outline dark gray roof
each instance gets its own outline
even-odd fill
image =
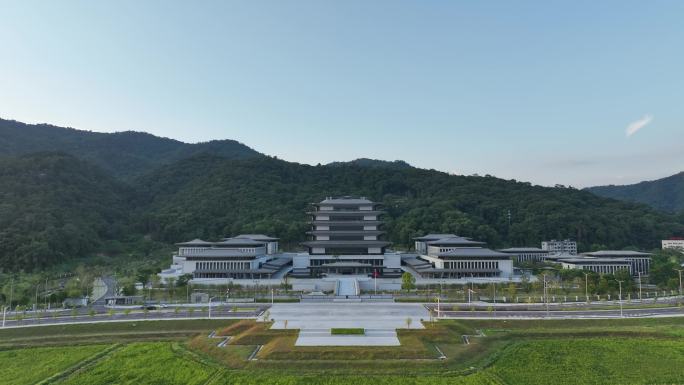
[[[227,238],[220,242],[213,243],[214,245],[219,247],[224,246],[262,246],[266,244],[266,241],[259,240],[255,240],[248,238]]]
[[[434,246],[456,246],[465,245],[463,246],[470,245],[484,245],[484,242],[474,241],[464,237],[451,237],[447,238],[442,238],[435,240],[425,242],[429,245]]]
[[[233,238],[243,239],[245,238],[254,240],[263,241],[268,241],[266,242],[272,241],[276,241],[280,239],[278,238],[271,237],[263,234],[242,234],[235,237]],[[230,238],[225,238],[228,239]]]
[[[317,240],[304,242],[301,244],[308,247],[328,247],[326,248],[335,247],[385,247],[390,245],[392,243],[386,241],[366,240],[343,241],[341,240]]]
[[[511,247],[513,248],[499,249],[498,251],[506,253],[549,253],[549,251],[538,248],[532,247]]]
[[[312,215],[316,215],[339,216],[350,216],[373,215],[380,215],[386,213],[381,210],[355,210],[351,211],[351,210],[347,211],[337,210],[321,210],[319,211],[308,211],[307,214]]]
[[[385,233],[384,231],[376,230],[314,230],[306,232],[307,234],[316,235],[332,235],[330,234],[339,235],[380,235]]]
[[[208,247],[212,245],[213,244],[212,242],[208,242],[200,239],[194,239],[188,242],[176,243],[176,246],[201,246]]]
[[[257,253],[248,252],[244,252],[236,249],[224,248],[209,248],[201,250],[190,252],[183,256],[192,258],[193,257],[256,257]]]
[[[586,258],[578,257],[573,258],[562,258],[557,260],[558,262],[562,262],[576,264],[603,264],[603,263],[631,265],[631,262],[626,259],[622,258],[607,258],[585,257]]]
[[[361,205],[374,204],[374,202],[369,200],[364,197],[357,198],[348,196],[342,197],[329,197],[320,202],[319,204],[343,205]]]
[[[380,225],[384,222],[376,220],[366,220],[358,219],[360,220],[348,221],[322,220],[312,220],[310,223],[314,225]]]
[[[458,238],[460,237],[454,234],[427,234],[427,235],[419,237],[413,238],[415,240],[419,241],[423,241],[436,240],[444,238]]]
[[[472,257],[495,258],[509,258],[512,256],[509,254],[503,253],[491,250],[486,248],[474,247],[466,247],[462,248],[457,248],[451,251],[437,254],[440,257]]]
[[[649,253],[641,252],[625,250],[621,251],[615,250],[604,250],[600,251],[585,253],[581,255],[591,256],[602,257],[649,257],[653,254]]]

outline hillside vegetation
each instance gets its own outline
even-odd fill
[[[236,141],[230,140],[218,140],[195,144],[189,144],[166,138],[161,138],[147,133],[130,131],[113,133],[102,133],[78,130],[43,124],[31,125],[9,120],[0,119],[0,155],[16,155],[47,151],[67,153],[95,164],[113,176],[127,179],[144,174],[162,165],[202,153],[216,154],[229,159],[244,159],[262,156],[260,153]]]
[[[220,141],[191,145],[142,133],[101,134],[42,125],[32,125],[0,120],[0,270],[36,270],[77,257],[87,257],[97,254],[116,255],[118,244],[125,243],[127,255],[149,255],[150,248],[195,238],[216,239],[235,233],[266,233],[280,237],[284,248],[297,249],[308,229],[306,212],[310,204],[327,196],[346,195],[364,196],[384,204],[387,238],[398,248],[411,247],[413,237],[429,232],[450,232],[487,241],[492,247],[513,246],[537,246],[541,240],[555,238],[575,238],[582,250],[601,248],[655,248],[663,237],[684,234],[684,217],[657,211],[644,205],[606,199],[585,191],[561,187],[549,188],[487,176],[456,176],[437,171],[414,168],[405,163],[364,160],[315,166],[292,163],[262,155],[234,141]]]
[[[0,158],[0,269],[39,269],[75,257],[84,256],[101,248],[103,239],[122,239],[128,236],[129,210],[132,193],[125,185],[109,176],[96,167],[68,155],[56,153],[40,153],[14,158]]]
[[[588,192],[567,188],[548,188],[490,177],[455,176],[432,170],[414,169],[383,169],[352,166],[309,166],[267,158],[244,161],[233,161],[211,156],[203,156],[184,160],[163,168],[139,180],[140,194],[149,198],[141,231],[168,242],[197,237],[215,239],[227,234],[243,232],[263,232],[280,236],[285,244],[293,247],[303,239],[308,226],[305,212],[309,203],[319,201],[327,196],[344,195],[366,196],[382,203],[387,213],[385,217],[388,239],[399,246],[411,246],[413,237],[429,232],[448,232],[476,238],[495,246],[514,245],[537,245],[544,239],[571,237],[577,239],[583,249],[602,247],[619,248],[630,246],[641,248],[655,248],[662,237],[682,230],[683,226],[674,216],[657,212],[647,207],[598,197]],[[510,226],[508,219],[509,209],[511,214]]]
[[[588,188],[589,191],[597,195],[610,198],[633,202],[637,202],[646,204],[657,209],[669,212],[684,212],[684,171],[672,176],[652,181],[646,181],[635,184],[619,186],[613,185],[603,186],[599,186]]]

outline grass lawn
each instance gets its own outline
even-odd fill
[[[66,370],[84,360],[106,349],[109,345],[90,345],[86,346],[56,347],[39,348],[19,349],[0,351],[0,366],[2,369],[2,383],[6,385],[13,385],[34,384],[51,376]]]
[[[684,382],[684,342],[660,339],[597,338],[581,339],[551,339],[517,342],[504,349],[500,356],[487,371],[494,374],[506,383],[515,384],[654,384],[672,384]]]
[[[199,384],[203,384],[217,371],[216,367],[197,361],[182,349],[174,348],[174,343],[168,342],[149,342],[145,343],[132,343],[114,353],[90,367],[75,373],[64,380],[65,384]]]
[[[334,335],[364,335],[365,333],[365,329],[361,328],[332,328],[331,330],[331,334]]]
[[[220,327],[225,327],[237,321],[231,320],[206,320],[139,321],[90,324],[59,325],[0,329],[0,348],[26,346],[65,345],[73,344],[125,342],[147,340],[153,341],[160,340],[186,340],[190,337],[202,332]]]
[[[684,318],[661,318],[657,319],[562,320],[451,320],[428,324],[421,330],[397,330],[402,347],[295,347],[298,330],[271,330],[268,323],[222,320],[142,322],[145,326],[102,324],[53,327],[52,333],[63,333],[62,344],[100,334],[111,342],[124,342],[120,345],[92,345],[0,350],[0,365],[12,374],[1,378],[21,379],[19,384],[32,383],[66,371],[58,380],[75,384],[241,384],[245,385],[298,384],[360,385],[367,384],[575,384],[617,384],[684,383]],[[51,338],[46,327],[0,331],[0,338],[8,338],[21,346],[30,337],[33,344],[39,338]],[[216,330],[218,336],[231,336],[229,344],[221,348],[215,346],[221,339],[207,337],[209,330]],[[463,343],[462,334],[471,335],[469,346]],[[247,360],[260,347],[256,360]],[[30,336],[29,329],[39,332],[37,336]],[[440,361],[438,349],[447,356]],[[122,341],[121,334],[132,334]],[[485,336],[478,336],[477,330],[483,331]],[[77,366],[85,359],[86,365]]]

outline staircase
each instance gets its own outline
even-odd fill
[[[355,297],[360,295],[360,290],[358,280],[354,278],[339,278],[336,283],[336,287],[335,294],[337,296],[351,297]]]

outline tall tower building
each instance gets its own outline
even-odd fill
[[[309,274],[313,276],[323,276],[331,274],[370,275],[395,275],[400,272],[398,264],[390,268],[385,262],[386,249],[391,243],[381,239],[384,233],[381,229],[382,222],[380,218],[383,213],[378,204],[363,197],[359,198],[346,196],[342,197],[330,197],[320,202],[312,205],[313,209],[308,213],[311,217],[311,230],[306,233],[311,239],[301,244],[308,249],[308,257],[309,261],[307,269],[299,269],[296,262],[293,274]]]

